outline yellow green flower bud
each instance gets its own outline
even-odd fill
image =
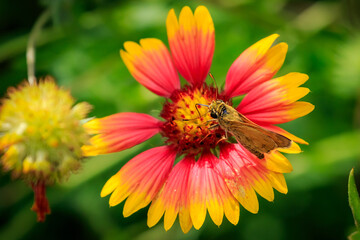
[[[68,91],[58,87],[51,77],[47,77],[36,84],[32,85],[24,83],[17,88],[10,88],[6,98],[2,99],[0,113],[0,150],[2,154],[0,161],[5,171],[10,171],[15,178],[23,178],[28,184],[32,186],[35,192],[35,203],[33,208],[38,214],[38,220],[43,221],[46,213],[50,212],[49,206],[41,206],[38,204],[47,204],[45,193],[45,186],[61,181],[67,178],[71,172],[75,171],[81,166],[82,156],[81,146],[87,143],[89,139],[89,135],[81,124],[81,120],[85,119],[92,107],[86,102],[75,104],[75,101]],[[37,196],[38,193],[44,196]]]

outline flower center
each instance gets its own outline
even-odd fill
[[[196,105],[200,104],[208,105],[217,98],[221,100],[221,96],[218,97],[217,90],[204,84],[203,86],[195,88],[190,86],[186,86],[180,90],[174,92],[170,98],[171,101],[165,102],[161,115],[166,121],[162,128],[161,134],[167,138],[166,143],[176,146],[180,154],[181,153],[196,154],[205,149],[215,148],[218,142],[222,139],[225,134],[221,128],[216,126],[216,122],[210,116],[207,106]]]

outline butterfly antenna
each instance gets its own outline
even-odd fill
[[[215,79],[212,74],[213,73],[209,72],[209,75],[212,80],[213,80],[216,90],[216,99],[219,97],[217,96],[218,94],[218,87],[216,83]]]
[[[199,117],[191,119],[183,119],[183,121],[189,121],[198,119],[207,114],[209,112],[204,113],[206,114],[201,115],[199,111],[197,106],[202,106],[209,107],[209,105],[202,104],[198,103],[196,103],[195,106],[196,109],[199,116]]]

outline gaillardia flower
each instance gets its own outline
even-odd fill
[[[14,178],[19,177],[32,186],[35,196],[35,200],[32,210],[37,211],[38,221],[45,221],[45,215],[50,213],[50,209],[48,203],[45,193],[45,186],[61,181],[69,176],[70,173],[78,169],[81,163],[82,155],[81,146],[87,143],[90,138],[80,121],[85,118],[87,114],[90,110],[91,106],[85,102],[74,105],[75,102],[69,92],[57,87],[52,78],[48,77],[36,84],[30,85],[26,82],[17,88],[9,88],[7,97],[1,100],[0,119],[0,149],[3,154],[0,161],[5,171],[11,171]]]
[[[166,98],[159,120],[149,115],[138,113],[120,113],[88,122],[84,125],[95,135],[90,141],[91,145],[82,147],[86,155],[96,155],[120,151],[134,146],[160,133],[165,140],[165,145],[150,149],[138,155],[125,164],[122,169],[108,180],[101,192],[102,197],[111,194],[109,202],[112,207],[127,199],[123,211],[125,218],[151,203],[148,213],[148,226],[152,227],[164,216],[164,226],[166,230],[170,229],[178,214],[181,228],[186,233],[194,226],[197,230],[203,225],[207,210],[215,225],[221,225],[224,214],[231,223],[237,224],[239,217],[239,203],[250,212],[257,214],[259,207],[256,193],[272,202],[274,198],[273,188],[282,193],[287,193],[287,188],[283,174],[293,171],[291,164],[279,151],[298,154],[301,150],[296,143],[308,144],[306,142],[275,125],[291,121],[307,114],[315,108],[311,103],[297,101],[310,91],[306,88],[298,87],[308,79],[307,75],[299,73],[292,73],[272,79],[283,63],[287,50],[287,44],[283,43],[272,45],[279,35],[274,34],[259,41],[243,52],[231,66],[226,77],[224,90],[218,94],[218,89],[207,85],[205,81],[209,72],[214,51],[214,26],[208,10],[203,6],[199,6],[193,14],[189,7],[183,7],[178,20],[173,9],[169,11],[166,23],[170,52],[160,40],[150,38],[140,40],[140,44],[132,42],[126,42],[120,54],[131,75],[141,84],[158,95]],[[261,159],[255,156],[239,143],[225,139],[226,132],[214,122],[205,106],[194,105],[199,104],[208,105],[218,99],[232,105],[232,97],[245,95],[236,110],[261,127],[278,133],[292,140],[290,147],[285,149],[275,149],[268,153]],[[181,87],[178,72],[187,80],[188,85]]]

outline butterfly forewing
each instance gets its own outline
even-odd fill
[[[232,125],[229,131],[236,139],[238,142],[255,155],[260,158],[264,157],[263,153],[267,153],[276,147],[275,142],[268,136],[257,129],[250,125],[244,124],[245,123],[231,121],[230,124]]]
[[[280,134],[270,131],[266,130],[268,135],[272,138],[277,145],[277,147],[282,148],[286,148],[290,147],[291,143],[291,140],[288,138]]]
[[[268,153],[272,150],[279,148],[286,148],[290,146],[291,140],[281,135],[264,129],[256,125],[249,124],[249,123],[236,122],[230,121],[231,126],[229,132],[235,137],[237,141],[252,153],[256,155],[257,157],[261,159],[264,157],[264,153]]]

